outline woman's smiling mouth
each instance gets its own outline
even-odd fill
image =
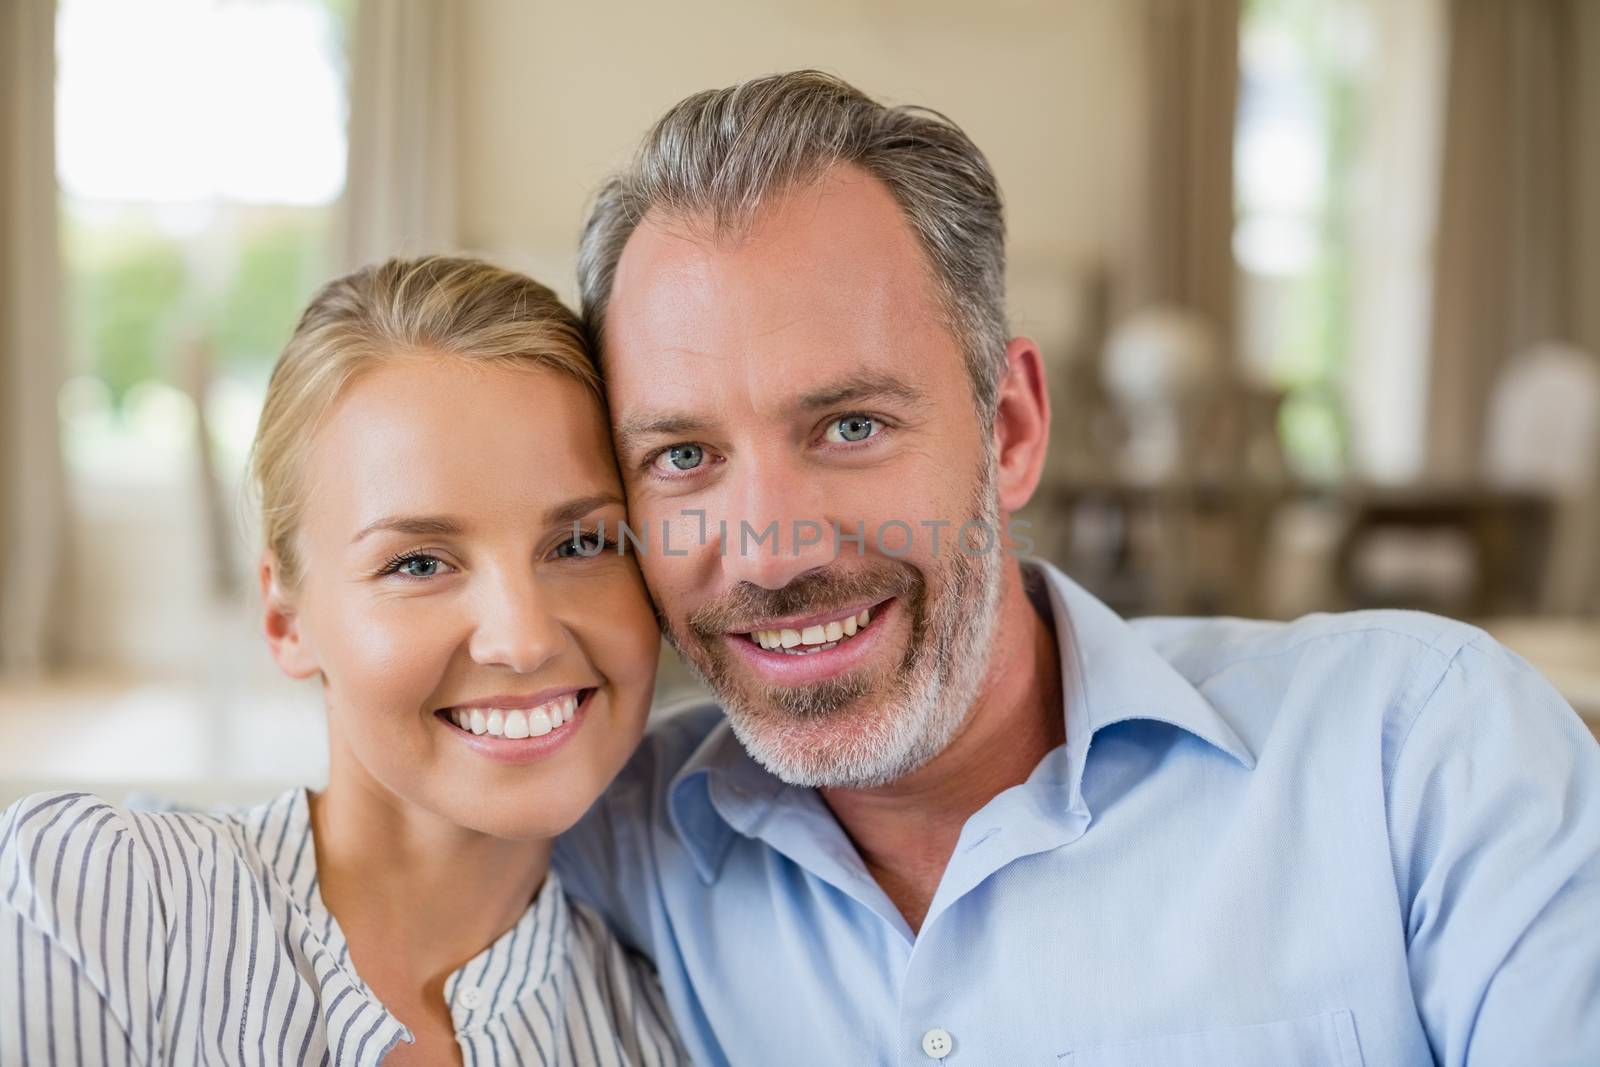
[[[580,726],[597,690],[591,687],[542,694],[535,698],[508,696],[487,697],[439,710],[434,714],[458,737],[479,753],[501,761],[526,762],[541,758],[559,748]]]
[[[591,690],[581,688],[550,698],[532,707],[512,706],[506,698],[492,698],[470,704],[444,709],[440,712],[459,728],[476,735],[518,739],[545,735],[573,720],[579,705]]]

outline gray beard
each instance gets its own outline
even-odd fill
[[[883,699],[866,709],[860,703],[870,697],[874,681],[856,675],[801,688],[763,686],[752,693],[716,664],[703,664],[668,626],[667,637],[691,669],[721,700],[735,734],[756,761],[787,784],[811,788],[864,789],[888,784],[922,767],[945,749],[968,720],[986,676],[995,629],[1002,575],[993,461],[987,462],[972,516],[996,531],[994,549],[971,555],[952,547],[945,581],[935,594],[924,581],[922,596],[900,606],[910,610],[912,625],[909,649],[892,676]],[[841,721],[848,715],[850,730],[829,730],[829,721]]]

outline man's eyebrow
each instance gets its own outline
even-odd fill
[[[795,401],[796,410],[809,411],[879,400],[896,400],[912,406],[922,406],[927,398],[924,390],[893,374],[875,373],[820,387],[801,394]],[[648,439],[691,439],[704,433],[710,426],[709,420],[688,413],[663,412],[624,417],[617,423],[614,431],[619,454],[629,453]]]
[[[892,374],[876,373],[821,387],[802,394],[797,405],[803,410],[821,409],[880,400],[896,400],[912,406],[920,406],[927,400],[924,390]]]
[[[576,498],[548,510],[546,514],[546,524],[553,527],[566,526],[579,520],[591,512],[606,506],[621,506],[626,503],[618,493],[604,492]]]
[[[643,441],[651,439],[692,437],[706,429],[709,425],[704,419],[685,413],[658,413],[626,417],[619,421],[614,430],[619,454],[631,451]]]
[[[412,535],[423,535],[446,536],[460,533],[462,527],[454,520],[445,516],[401,516],[384,517],[369,524],[356,534],[351,543],[357,543],[373,533],[382,530],[392,531]]]

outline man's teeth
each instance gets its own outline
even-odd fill
[[[516,739],[543,736],[573,720],[578,702],[578,694],[570,693],[532,709],[504,709],[488,707],[453,708],[447,713],[456,726],[475,734]]]
[[[870,621],[870,607],[856,614],[799,629],[785,628],[753,631],[747,636],[764,649],[797,654],[826,650],[853,636]]]

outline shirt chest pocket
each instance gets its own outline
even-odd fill
[[[1060,1067],[1242,1067],[1363,1067],[1351,1011],[1344,1010],[1297,1019],[1130,1041],[1061,1053],[1056,1060]]]

